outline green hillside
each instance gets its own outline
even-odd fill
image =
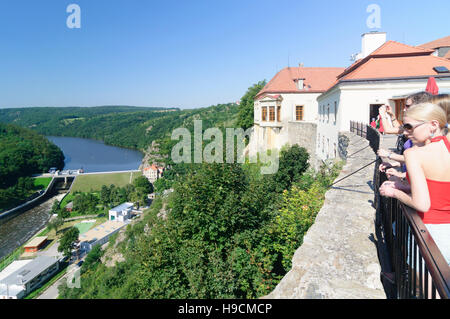
[[[15,125],[0,123],[0,210],[10,208],[22,202],[36,190],[42,188],[38,185],[35,185],[35,181],[29,176],[36,173],[47,172],[50,167],[58,167],[60,170],[64,165],[64,156],[61,150],[43,136],[31,130],[19,127]]]
[[[104,141],[106,144],[145,151],[152,141],[157,141],[161,146],[161,152],[168,154],[170,146],[170,137],[173,130],[179,127],[184,127],[193,130],[193,120],[202,120],[204,129],[211,127],[233,127],[236,122],[238,111],[238,104],[220,104],[211,107],[185,110],[171,109],[121,106],[83,107],[53,107],[0,109],[0,122],[13,123],[36,131],[44,135],[77,137],[94,139]]]

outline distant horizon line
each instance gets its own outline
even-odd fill
[[[109,104],[110,105],[101,105],[81,106],[77,105],[61,106],[20,106],[12,107],[0,106],[0,109],[15,109],[38,108],[71,108],[69,107],[76,108],[84,108],[107,107],[123,107],[140,108],[161,109],[165,109],[169,110],[173,109],[177,109],[181,110],[188,109],[205,108],[218,105],[225,104],[238,104],[235,102],[228,102],[226,103],[220,103],[207,106],[200,106],[188,107],[174,106],[170,107],[166,106],[149,106],[127,105],[117,104],[113,105]]]

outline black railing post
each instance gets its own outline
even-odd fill
[[[396,298],[402,299],[417,298],[434,299],[438,298],[449,299],[450,295],[450,268],[431,237],[426,230],[426,226],[422,222],[420,218],[415,211],[399,202],[398,200],[391,198],[380,197],[379,202],[379,207],[381,211],[381,226],[389,256],[392,263],[392,269],[394,274],[396,289]],[[384,173],[380,173],[377,165],[375,174],[379,174],[373,179],[379,184],[374,186],[374,190],[378,192],[379,187],[386,179]]]

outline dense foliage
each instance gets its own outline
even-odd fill
[[[254,120],[254,99],[257,94],[261,91],[266,84],[265,80],[257,83],[250,87],[245,94],[241,99],[240,103],[238,116],[237,127],[241,127],[245,130],[253,126]]]
[[[186,166],[173,181],[174,192],[167,196],[156,199],[142,221],[127,229],[125,240],[111,246],[124,256],[125,261],[118,263],[112,268],[98,261],[101,252],[95,252],[95,262],[83,266],[81,289],[70,289],[63,286],[60,292],[63,298],[257,298],[269,293],[290,268],[290,264],[293,253],[301,245],[303,236],[311,225],[322,204],[328,181],[336,176],[336,171],[313,173],[304,161],[292,161],[293,158],[308,158],[305,148],[294,147],[284,150],[280,158],[280,175],[259,175],[259,164],[207,164]],[[292,176],[285,180],[287,188],[282,190],[272,189],[274,184],[282,176]],[[292,170],[283,164],[290,163],[296,167]]]
[[[86,215],[102,213],[106,209],[114,207],[126,202],[130,202],[134,203],[138,206],[146,205],[148,199],[147,195],[153,191],[153,185],[145,177],[141,176],[134,180],[132,184],[128,184],[123,187],[118,187],[112,184],[108,186],[103,185],[100,192],[83,192],[77,191],[68,195],[64,202],[63,206],[56,202],[52,209],[52,213],[57,214],[62,218],[67,218],[76,215]],[[72,213],[68,212],[65,207],[71,200],[73,203]]]
[[[72,227],[68,230],[67,230],[59,241],[58,252],[63,252],[64,257],[69,257],[71,256],[72,246],[75,241],[78,240],[79,233],[79,229],[75,227]]]
[[[181,110],[174,108],[173,109],[112,106],[83,108],[79,107],[72,107],[0,109],[0,121],[9,123],[13,122],[18,125],[29,128],[48,136],[66,136],[95,139],[103,141],[107,144],[123,147],[137,149],[144,151],[155,141],[161,145],[157,151],[158,155],[169,155],[171,148],[177,141],[171,141],[171,135],[173,130],[180,127],[187,127],[192,133],[194,120],[202,120],[203,128],[227,126],[232,127],[237,116],[238,108],[237,104],[220,104],[206,108]]]
[[[64,155],[58,147],[39,134],[28,129],[21,128],[15,125],[6,124],[0,123],[0,209],[12,207],[25,200],[34,190],[34,182],[30,177],[32,174],[46,172],[52,167],[56,167],[60,169],[64,166]]]
[[[149,190],[154,188],[158,194],[171,187],[174,191],[156,198],[142,220],[126,228],[125,237],[116,242],[118,236],[113,236],[107,250],[103,251],[98,247],[91,251],[82,267],[81,289],[70,289],[64,285],[59,289],[62,298],[258,298],[270,292],[290,268],[293,253],[302,244],[303,236],[312,224],[323,203],[324,195],[330,182],[336,177],[338,168],[329,170],[324,168],[318,172],[310,171],[308,163],[309,156],[304,148],[293,146],[282,150],[277,173],[270,175],[260,175],[261,163],[231,164],[208,163],[198,164],[174,164],[167,156],[165,162],[173,166],[151,187],[142,179],[124,187],[104,186],[96,196],[78,193],[78,203],[74,199],[74,207],[87,212],[99,204],[107,207],[129,201],[141,203]],[[235,104],[222,104],[203,109],[177,110],[125,107],[72,108],[36,108],[0,110],[0,120],[14,122],[47,135],[70,136],[98,139],[112,145],[148,150],[162,157],[170,155],[172,147],[179,141],[171,141],[172,130],[181,127],[187,128],[192,134],[195,120],[202,120],[203,132],[212,126],[223,130],[228,127],[240,127],[247,129],[253,125],[253,98],[265,86],[265,81],[250,87],[242,99],[239,107]],[[108,266],[101,259],[121,254],[115,266]],[[68,247],[73,238],[67,238],[63,244]],[[61,226],[54,225],[55,232]]]

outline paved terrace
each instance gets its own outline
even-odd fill
[[[380,278],[381,268],[377,253],[376,241],[375,218],[376,211],[373,206],[374,193],[372,188],[375,164],[373,164],[337,184],[330,190],[326,194],[324,205],[317,216],[316,221],[304,237],[304,241],[301,247],[297,249],[292,260],[292,268],[273,291],[266,298],[330,299],[387,299]],[[376,157],[367,140],[352,133],[346,133],[350,140],[347,153],[349,157],[342,171],[336,181],[374,161]],[[381,147],[390,148],[394,146],[397,136],[382,136]]]

